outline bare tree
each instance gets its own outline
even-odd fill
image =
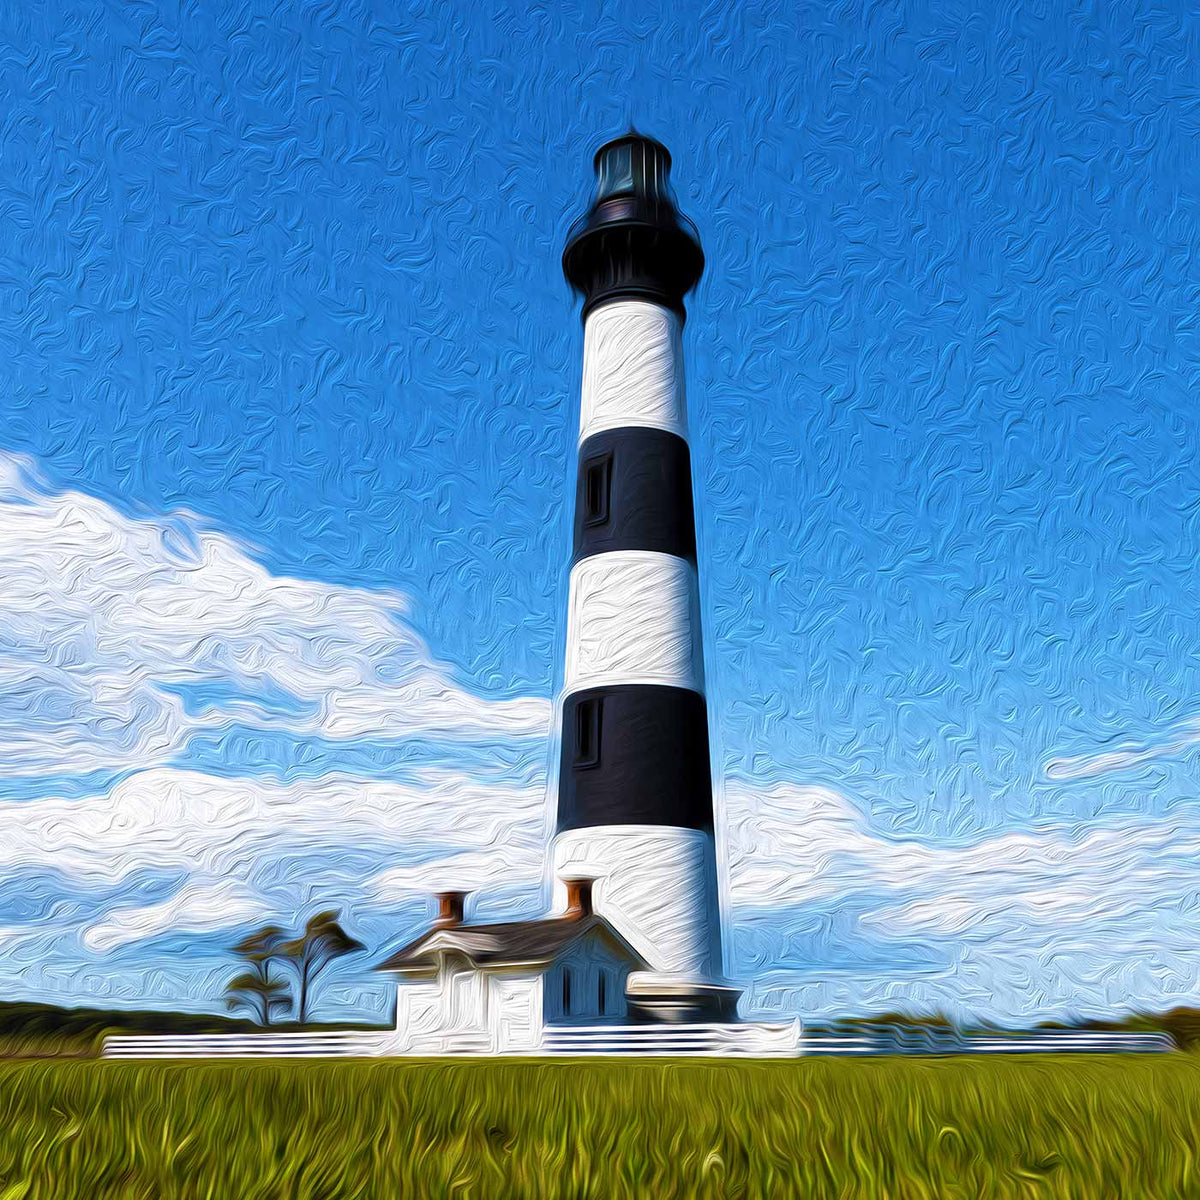
[[[250,969],[237,976],[226,985],[226,1001],[229,1008],[246,1007],[256,1014],[259,1023],[266,1027],[270,1025],[273,1012],[289,1008],[291,1004],[290,988],[285,980],[272,977],[271,967],[273,962],[285,956],[285,932],[277,926],[269,925],[249,935],[233,948],[233,952],[245,961]]]
[[[298,1019],[301,1024],[307,1021],[311,991],[316,979],[326,966],[337,959],[365,949],[364,945],[346,933],[339,923],[340,911],[329,910],[315,915],[307,923],[303,934],[282,946],[282,951],[292,962],[296,970],[299,984]]]
[[[244,1006],[252,1011],[258,1023],[265,1027],[270,1025],[272,1012],[277,1009],[287,1009],[291,1004],[291,996],[287,983],[280,980],[264,980],[257,971],[251,970],[239,974],[226,985],[226,1004],[231,1009]]]

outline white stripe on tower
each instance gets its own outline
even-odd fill
[[[566,891],[562,879],[584,876],[594,879],[593,900],[597,912],[607,916],[653,968],[632,978],[633,988],[654,988],[665,982],[711,985],[719,974],[721,957],[716,869],[712,835],[704,831],[650,824],[584,828],[560,832],[555,839],[555,910],[566,911]]]
[[[571,571],[565,688],[565,693],[601,686],[621,684],[654,684],[685,688],[703,694],[702,648],[696,570],[686,559],[655,551],[629,550],[596,554],[580,560]]]
[[[682,352],[683,297],[700,277],[704,262],[697,240],[678,216],[665,188],[670,156],[657,143],[633,135],[608,144],[597,154],[598,196],[589,213],[573,232],[563,259],[566,276],[584,295],[585,337],[573,567],[571,571],[557,829],[554,846],[555,879],[586,873],[595,879],[594,903],[638,948],[651,970],[631,979],[631,998],[647,1016],[695,1019],[726,1015],[732,991],[719,985],[721,958],[709,751]],[[565,905],[565,887],[559,882],[556,904]]]
[[[585,320],[585,342],[581,399],[580,444],[595,433],[625,427],[653,427],[687,438],[686,405],[681,346],[681,320],[675,313],[657,304],[641,301],[615,300],[591,312]]]

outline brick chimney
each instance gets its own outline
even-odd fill
[[[434,928],[445,928],[459,925],[463,923],[465,899],[468,893],[464,891],[444,891],[435,894],[438,905],[438,912],[434,924]]]
[[[566,917],[572,919],[582,919],[593,915],[593,899],[592,894],[593,880],[589,878],[563,878],[566,887],[567,897]]]

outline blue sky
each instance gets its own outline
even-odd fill
[[[700,229],[710,268],[691,303],[686,339],[712,730],[731,916],[727,952],[750,1011],[822,1014],[908,1006],[1007,1019],[1199,1001],[1200,642],[1198,425],[1200,28],[1186,6],[864,5],[245,6],[209,4],[10,5],[2,17],[0,137],[0,730],[6,766],[1,787],[0,977],[10,995],[210,1007],[229,973],[222,946],[264,914],[293,921],[334,900],[372,947],[404,937],[426,918],[422,891],[450,870],[479,880],[481,912],[536,911],[546,830],[547,726],[561,650],[582,331],[558,264],[565,231],[588,194],[591,152],[631,122],[670,145],[677,195]],[[326,991],[323,1013],[385,1004],[348,974]]]

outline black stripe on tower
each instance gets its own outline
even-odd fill
[[[685,440],[676,434],[654,428],[628,427],[601,432],[586,439],[580,448],[576,501],[573,562],[606,551],[643,550],[667,553],[696,563],[696,550],[689,448]]]
[[[638,824],[670,826],[713,831],[713,814],[706,706],[703,696],[689,689],[648,684],[599,686],[568,695],[563,704],[557,831],[607,825]]]

